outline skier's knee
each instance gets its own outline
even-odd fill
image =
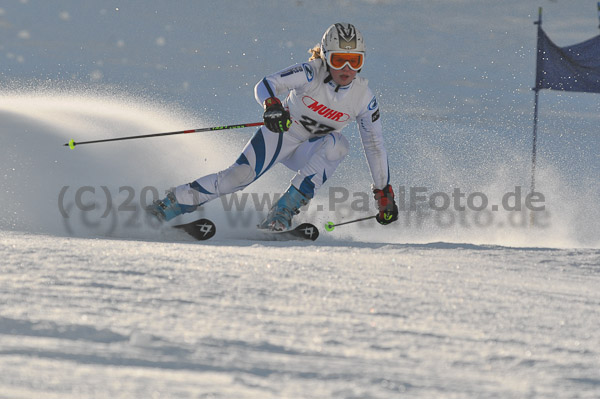
[[[238,189],[245,187],[254,181],[256,174],[253,168],[246,164],[235,164],[223,171],[218,173],[217,180],[217,187],[220,195],[231,193]]]
[[[326,137],[325,150],[325,157],[330,161],[338,161],[344,158],[348,154],[349,150],[349,143],[345,137],[341,135],[331,135]]]

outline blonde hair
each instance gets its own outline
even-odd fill
[[[309,61],[311,61],[317,59],[322,58],[320,44],[317,44],[312,48],[307,51],[311,54]]]

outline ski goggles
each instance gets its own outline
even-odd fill
[[[353,70],[358,71],[363,67],[364,61],[364,53],[360,52],[328,52],[327,57],[327,62],[330,67],[336,70],[341,70],[347,65]]]

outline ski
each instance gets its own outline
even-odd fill
[[[216,232],[216,226],[212,221],[202,218],[188,223],[172,226],[172,227],[184,230],[188,234],[198,240],[202,241],[207,240],[213,237]]]
[[[293,229],[282,231],[274,231],[259,229],[259,232],[264,233],[263,236],[257,239],[278,241],[299,240],[306,240],[315,241],[319,235],[319,231],[317,227],[310,223],[303,223]],[[172,226],[174,228],[181,229],[191,236],[200,241],[204,241],[213,237],[216,233],[216,227],[214,223],[208,219],[202,218],[191,222]]]
[[[318,228],[314,225],[310,223],[303,223],[293,229],[288,230],[284,231],[274,231],[259,229],[260,232],[264,232],[267,239],[271,239],[276,241],[299,240],[309,240],[314,241],[318,238],[319,234]]]

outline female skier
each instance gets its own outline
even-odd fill
[[[318,189],[329,179],[348,152],[349,143],[340,131],[352,120],[356,120],[374,183],[372,187],[379,210],[376,219],[381,224],[388,224],[398,219],[398,211],[390,181],[387,153],[384,147],[378,102],[369,88],[367,79],[356,76],[364,65],[365,47],[363,36],[351,23],[336,23],[327,29],[320,44],[309,51],[312,55],[308,62],[298,64],[266,77],[255,86],[255,98],[264,108],[264,126],[258,129],[234,164],[222,171],[202,177],[191,183],[178,186],[162,200],[157,200],[147,209],[162,220],[169,220],[180,214],[194,211],[199,206],[220,196],[243,189],[256,180],[277,163],[282,163],[296,173],[284,195],[273,205],[268,214],[258,227],[262,229],[281,231],[290,229],[293,216],[312,199]],[[276,96],[287,94],[283,104]]]

